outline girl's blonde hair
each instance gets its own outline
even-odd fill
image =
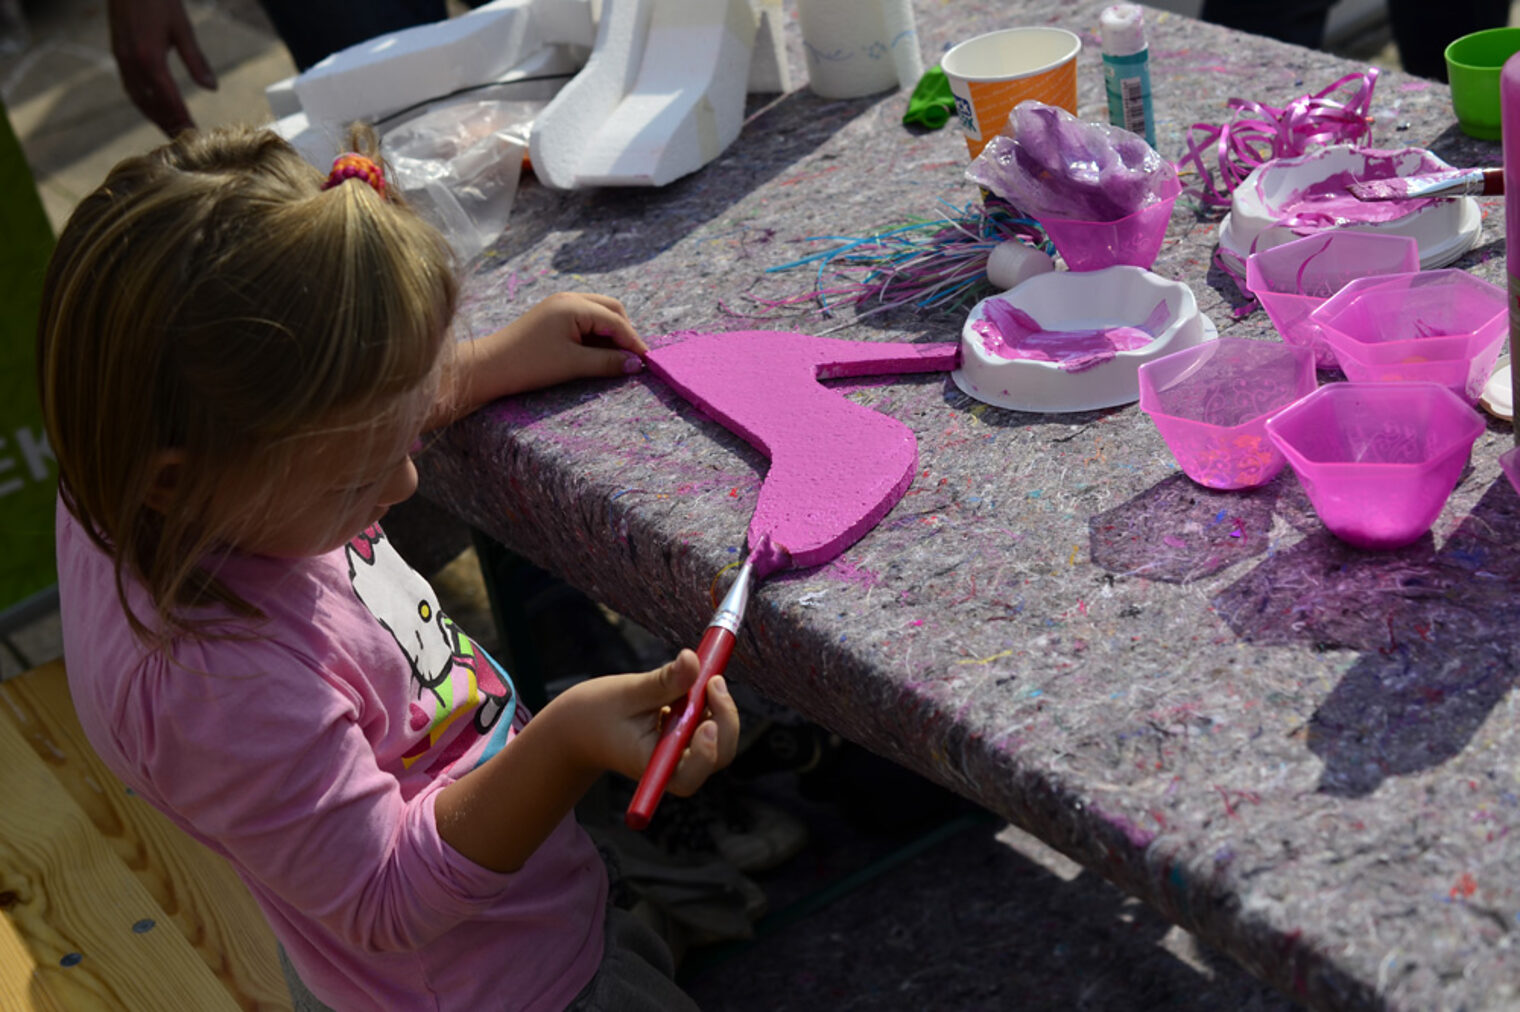
[[[207,562],[276,506],[257,493],[290,472],[305,435],[345,426],[358,437],[406,417],[420,426],[458,295],[451,257],[443,238],[408,209],[355,178],[323,191],[324,177],[272,131],[237,128],[183,136],[145,155],[124,160],[76,209],[63,231],[47,273],[39,332],[38,367],[46,429],[59,465],[61,501],[115,564],[117,594],[137,634],[161,640],[199,627],[186,612],[216,601],[248,616],[258,612],[222,585]],[[156,621],[144,623],[127,601],[128,577],[141,581],[154,601]],[[349,140],[377,160],[373,132],[360,131]],[[166,476],[163,450],[183,461]],[[256,491],[229,498],[228,488]]]

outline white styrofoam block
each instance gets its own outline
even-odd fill
[[[533,0],[497,0],[460,16],[380,36],[331,55],[298,76],[293,86],[302,109],[313,121],[347,121],[373,117],[401,109],[423,99],[445,95],[460,88],[490,80],[522,61],[538,45],[530,26]]]
[[[695,170],[713,159],[739,135],[757,21],[748,0],[656,0],[637,76],[631,91],[588,141],[575,168],[575,185],[664,185]]]
[[[752,93],[786,93],[792,91],[792,82],[785,48],[783,30],[784,21],[781,0],[751,0],[758,18],[758,24],[750,64],[747,89]]]
[[[563,189],[575,187],[577,165],[589,137],[603,126],[633,85],[640,65],[655,0],[605,0],[593,50],[583,69],[560,92],[535,120],[530,142],[530,156],[535,176],[547,186]]]
[[[565,44],[543,45],[528,54],[521,62],[464,95],[447,97],[440,102],[452,104],[489,88],[497,98],[506,97],[521,99],[537,98],[550,99],[582,70],[589,54],[585,47]]]
[[[279,119],[301,111],[300,101],[294,90],[295,75],[267,85],[265,94],[274,118]]]
[[[539,48],[523,62],[491,83],[474,88],[462,95],[448,96],[409,108],[406,113],[377,121],[374,125],[381,132],[383,144],[392,132],[409,124],[414,120],[443,108],[474,103],[490,103],[511,102],[534,107],[534,114],[552,100],[558,92],[585,64],[586,53],[581,47],[566,45],[550,45]],[[523,124],[522,139],[525,146],[532,121],[529,117]]]
[[[298,112],[275,120],[271,128],[280,136],[289,142],[304,159],[323,172],[329,171],[334,158],[344,150],[344,129],[333,123],[312,123],[304,113]]]
[[[580,46],[590,50],[597,34],[591,0],[537,0],[533,7],[532,14],[537,37],[543,44],[560,44]]]

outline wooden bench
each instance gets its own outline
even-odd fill
[[[226,861],[194,841],[120,783],[90,747],[74,713],[62,662],[54,662],[0,684],[0,946],[0,1009],[11,1010],[236,1010],[290,1010],[290,999],[277,962],[275,941],[255,903]]]

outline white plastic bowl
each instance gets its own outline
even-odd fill
[[[1010,291],[979,302],[970,313],[962,331],[962,367],[951,374],[960,390],[979,401],[1008,409],[1047,413],[1086,411],[1129,403],[1138,400],[1138,371],[1141,364],[1217,337],[1217,328],[1200,311],[1189,287],[1134,266],[1116,266],[1092,272],[1062,271],[1035,276]],[[1136,349],[1116,351],[1113,358],[1081,371],[1066,371],[1056,362],[1027,358],[1006,358],[988,351],[974,324],[985,317],[987,304],[994,299],[1004,300],[1032,317],[1048,331],[1075,331],[1126,326],[1141,327],[1163,301],[1167,314],[1150,343]]]
[[[1323,229],[1309,227],[1295,230],[1277,223],[1296,194],[1343,173],[1348,180],[1410,175],[1450,168],[1449,164],[1423,148],[1408,148],[1392,150],[1358,149],[1343,145],[1330,147],[1301,156],[1271,160],[1256,168],[1234,190],[1230,211],[1220,225],[1218,239],[1221,251],[1230,266],[1243,271],[1247,256]],[[1412,237],[1417,241],[1422,270],[1450,264],[1474,245],[1481,229],[1481,212],[1473,197],[1436,200],[1413,212],[1388,220],[1372,220],[1329,226]],[[1370,219],[1387,212],[1387,206],[1368,201],[1367,212]]]

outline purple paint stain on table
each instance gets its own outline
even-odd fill
[[[747,535],[758,578],[787,566],[810,567],[830,560],[874,527],[907,490],[917,464],[917,443],[910,428],[820,385],[819,379],[951,370],[957,365],[958,343],[917,344],[858,342],[763,330],[711,334],[693,333],[648,353],[648,368],[688,400],[765,454],[771,461]]]
[[[843,558],[836,558],[828,567],[824,573],[843,582],[857,585],[869,589],[881,582],[880,576],[871,570],[861,567]]]
[[[1134,847],[1144,850],[1155,840],[1155,834],[1143,828],[1124,816],[1106,811],[1098,805],[1094,803],[1090,805],[1095,815],[1124,835]]]
[[[985,303],[984,316],[972,322],[972,328],[983,339],[983,346],[989,354],[1008,359],[1029,359],[1054,362],[1064,372],[1081,372],[1113,359],[1118,351],[1136,349],[1148,345],[1164,327],[1169,314],[1165,300],[1160,301],[1140,326],[1119,326],[1077,330],[1048,330],[1025,311],[1002,299],[994,298]]]

